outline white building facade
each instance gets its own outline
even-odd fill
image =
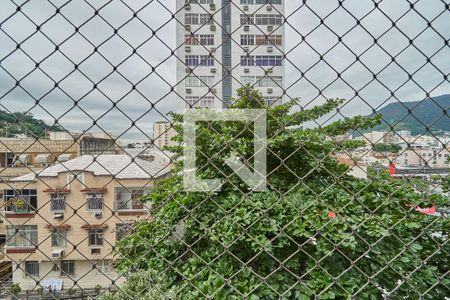
[[[181,110],[197,107],[210,108],[224,108],[231,104],[237,89],[248,83],[261,92],[266,102],[270,105],[276,105],[282,102],[285,78],[284,39],[284,0],[177,0],[177,91]]]

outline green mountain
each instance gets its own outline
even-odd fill
[[[449,107],[450,109],[450,94],[425,99],[420,101],[405,102],[401,103],[397,102],[389,104],[377,111],[377,114],[381,114],[383,118],[383,123],[368,131],[376,130],[383,131],[389,130],[389,125],[394,126],[395,130],[410,130],[413,135],[427,134],[426,128],[428,127],[430,132],[435,134],[439,134],[450,130]]]
[[[15,134],[25,134],[29,136],[40,137],[45,137],[46,131],[62,131],[62,128],[58,126],[52,126],[45,124],[44,120],[35,119],[31,113],[27,113],[19,112],[9,113],[5,111],[0,110],[0,137],[9,137]]]

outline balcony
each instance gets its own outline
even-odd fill
[[[150,191],[140,188],[133,188],[121,187],[115,189],[115,196],[114,209],[119,216],[140,216],[148,214],[148,208],[139,200],[142,196],[146,195]]]

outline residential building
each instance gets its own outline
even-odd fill
[[[284,91],[285,75],[284,0],[242,0],[238,1],[224,0],[177,0],[177,67],[177,92],[180,97],[180,110],[194,107],[213,108],[224,108],[231,104],[232,98],[236,96],[236,90],[246,84],[250,84],[260,91],[268,104],[275,105],[281,103]]]
[[[124,278],[114,270],[114,258],[112,251],[116,242],[132,230],[133,223],[137,220],[150,217],[148,207],[137,199],[151,191],[155,179],[169,175],[169,169],[155,162],[151,162],[125,155],[84,155],[57,165],[48,167],[38,173],[32,173],[0,183],[0,190],[3,195],[4,202],[2,206],[6,230],[5,259],[13,264],[13,281],[19,284],[22,290],[38,289],[40,284],[47,281],[59,282],[63,289],[84,289],[93,288],[99,285],[106,287],[122,284]]]
[[[416,145],[408,149],[402,151],[399,155],[396,161],[398,165],[402,166],[417,167],[444,168],[450,168],[449,148],[445,147],[441,147],[421,146]]]
[[[60,162],[64,162],[85,154],[115,154],[119,151],[115,138],[105,133],[73,133],[65,132],[50,132],[48,138],[40,138],[38,139],[30,137],[10,138],[0,138],[0,178],[4,180],[8,178],[14,178],[32,172],[36,172],[44,167]]]
[[[154,144],[157,149],[162,150],[164,146],[173,146],[176,144],[172,139],[176,134],[176,132],[172,126],[173,125],[169,122],[157,122],[153,124],[153,132]]]

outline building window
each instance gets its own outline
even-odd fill
[[[198,35],[188,34],[186,34],[185,37],[185,45],[198,45],[199,41],[198,40]]]
[[[273,96],[266,96],[268,97],[264,97],[264,99],[266,103],[267,106],[276,106],[282,104],[282,102],[281,97]]]
[[[255,25],[280,25],[283,23],[283,19],[282,15],[278,14],[259,14],[255,15]]]
[[[186,13],[185,16],[185,22],[183,22],[187,25],[195,25],[199,23],[199,15],[194,13]]]
[[[87,205],[87,210],[90,211],[95,211],[102,210],[103,208],[103,194],[101,193],[89,193],[88,192],[86,201]]]
[[[94,229],[90,229],[88,232],[88,238],[89,246],[98,247],[103,246],[103,229],[101,228],[96,228]]]
[[[214,45],[214,35],[212,34],[201,34],[200,37],[200,44],[203,45]]]
[[[6,226],[6,230],[7,228],[6,237],[6,244],[8,247],[27,248],[35,247],[38,243],[38,236],[37,225],[25,225],[15,226],[10,225]]]
[[[241,76],[240,84],[241,83],[243,85],[249,84],[253,85],[255,82],[255,77],[253,76]]]
[[[282,56],[270,55],[263,55],[253,56],[249,55],[251,56],[241,56],[241,66],[281,66],[283,57]]]
[[[52,243],[52,247],[58,248],[62,248],[66,247],[66,240],[67,240],[66,236],[66,231],[58,230],[57,230],[53,232],[51,238]]]
[[[191,75],[185,78],[185,86],[188,87],[202,87],[207,86],[209,87],[213,85],[214,81],[214,76],[197,76]]]
[[[214,58],[212,56],[208,55],[200,55],[200,66],[214,66]]]
[[[189,3],[194,4],[213,4],[214,2],[214,0],[189,0]]]
[[[198,96],[187,96],[185,100],[186,100],[185,108],[196,108],[200,107],[205,108],[210,108],[214,107],[214,103],[215,97],[213,96],[209,96],[201,97],[201,98]]]
[[[212,15],[208,14],[199,14],[199,19],[200,25],[207,24],[207,23],[211,23],[213,22],[213,18]]]
[[[133,228],[131,224],[116,224],[116,241],[118,241],[126,237],[132,233],[133,232]]]
[[[244,5],[253,4],[258,4],[262,5],[267,4],[282,4],[282,0],[240,0],[240,4],[246,4]]]
[[[241,37],[240,41],[242,46],[248,46],[255,45],[255,36],[253,35],[241,35]]]
[[[75,274],[75,263],[74,261],[64,260],[62,261],[61,262],[61,276],[74,276]]]
[[[185,64],[188,66],[198,66],[199,64],[199,56],[197,55],[186,55],[185,60]]]
[[[50,210],[53,211],[64,211],[65,207],[65,200],[66,194],[53,194],[51,195],[51,199]]]
[[[96,261],[95,265],[97,272],[95,273],[100,274],[108,274],[112,272],[113,270],[113,265],[112,260],[101,260],[97,262]]]
[[[256,86],[261,87],[282,87],[283,82],[282,77],[283,76],[256,76]]]
[[[24,264],[25,277],[29,277],[34,278],[39,277],[39,263],[36,261],[25,261]]]
[[[29,189],[17,190],[9,189],[4,191],[4,198],[6,205],[6,210],[16,212],[32,212],[36,210],[37,206],[37,189]]]
[[[149,193],[149,191],[141,188],[135,188],[119,187],[115,189],[116,196],[115,194],[115,210],[140,210],[144,209],[144,204],[138,199]]]
[[[279,46],[282,45],[282,35],[257,35],[256,38],[256,45],[275,45]]]

